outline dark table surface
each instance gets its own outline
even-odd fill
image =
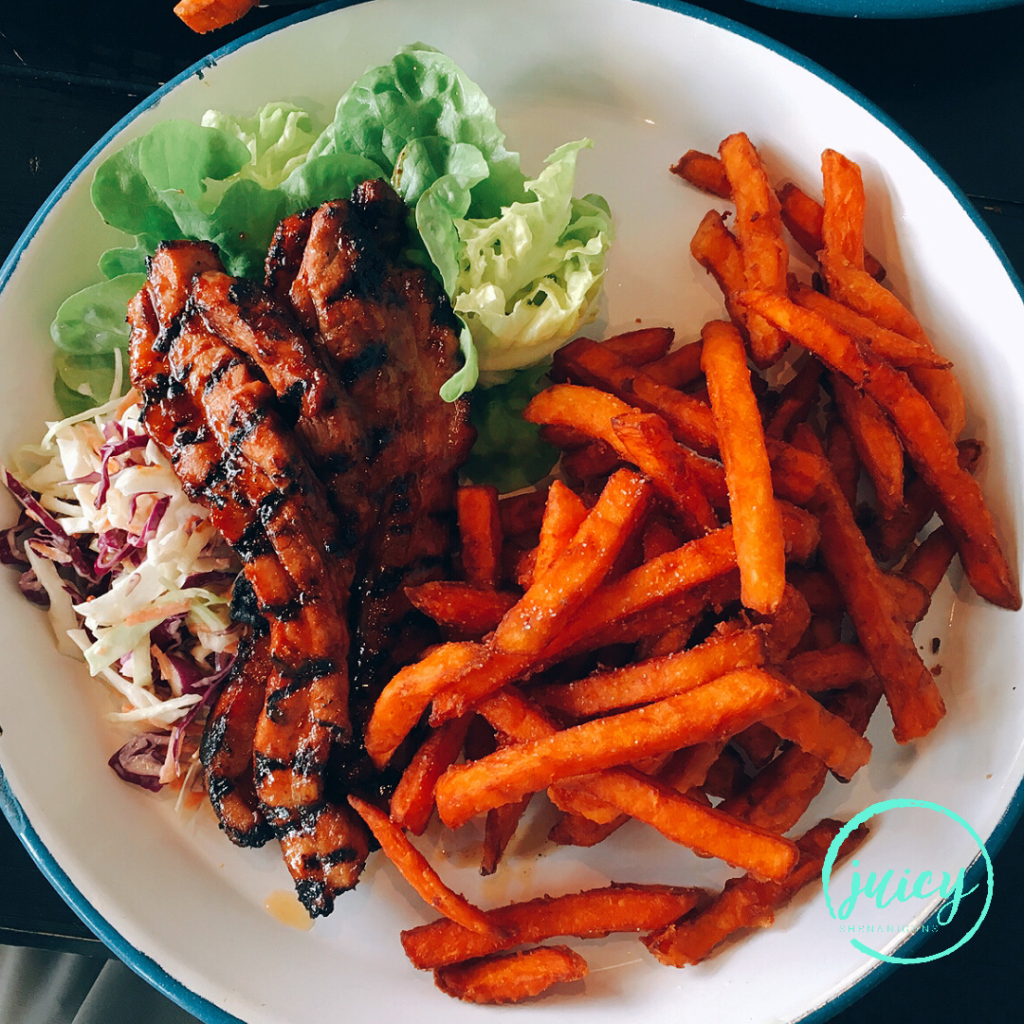
[[[910,133],[930,153],[977,206],[1019,276],[1024,277],[1024,63],[1024,6],[966,15],[912,20],[842,19],[772,10],[735,0],[706,0],[699,6],[749,26],[799,52],[845,80]],[[202,37],[192,34],[172,15],[173,0],[37,0],[27,3],[4,0],[0,16],[0,258],[11,249],[37,208],[88,148],[120,118],[157,87],[217,47],[308,4],[281,2],[257,9],[236,26]],[[1016,827],[995,860],[996,894],[979,934],[951,956],[890,972],[858,1002],[833,1019],[841,1024],[864,1020],[953,1022],[968,1018],[995,1021],[1014,1019],[1024,916],[1024,828]],[[0,941],[104,955],[104,948],[69,910],[28,857],[8,825],[0,819]],[[927,941],[916,955],[941,951],[947,940],[941,935]]]

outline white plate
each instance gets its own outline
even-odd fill
[[[88,203],[91,169],[106,153],[162,117],[198,117],[210,106],[244,113],[271,99],[293,99],[326,116],[352,78],[417,39],[445,49],[486,89],[528,171],[559,143],[587,135],[596,147],[581,158],[580,189],[603,192],[617,215],[618,237],[609,269],[607,310],[599,330],[669,322],[689,341],[706,318],[721,315],[721,299],[688,255],[687,240],[710,202],[670,176],[668,166],[690,146],[711,151],[726,133],[746,130],[776,173],[814,186],[821,150],[834,146],[862,164],[870,199],[868,246],[889,266],[891,284],[913,307],[958,368],[973,412],[969,430],[989,444],[980,476],[1016,565],[1021,511],[1024,309],[1017,286],[962,197],[906,138],[840,85],[794,56],[695,10],[665,9],[625,0],[378,0],[369,4],[297,18],[217,55],[155,95],[87,156],[37,217],[0,277],[0,342],[7,371],[0,385],[0,453],[35,438],[51,409],[48,323],[59,300],[95,278],[95,257],[113,240]],[[6,663],[0,687],[4,808],[34,855],[79,913],[131,966],[207,1021],[322,1024],[345,1017],[456,1022],[490,1019],[496,1012],[450,1001],[406,963],[398,931],[431,916],[375,857],[359,887],[309,933],[286,928],[263,910],[266,896],[289,882],[274,850],[238,851],[222,839],[208,815],[183,824],[163,801],[118,782],[104,762],[118,742],[98,718],[108,699],[81,667],[56,655],[45,619],[17,596],[12,573],[0,583],[0,644]],[[903,797],[935,801],[964,816],[985,840],[1008,828],[1023,770],[1024,688],[1015,688],[1024,650],[1020,620],[983,604],[959,583],[943,587],[919,638],[942,637],[940,685],[951,711],[935,734],[913,749],[896,749],[882,712],[871,728],[876,757],[851,786],[828,785],[808,816],[852,815],[877,799]],[[813,885],[769,929],[697,967],[677,971],[658,966],[635,940],[619,937],[584,945],[593,971],[585,985],[513,1012],[531,1021],[792,1021],[816,1010],[824,1017],[858,990],[877,962],[851,947]],[[483,904],[619,880],[721,883],[727,873],[636,827],[594,851],[552,850],[537,831],[497,875],[483,883],[460,847],[441,869],[447,879]],[[970,839],[942,815],[878,817],[870,847],[872,862],[900,870],[957,869],[978,854]],[[920,902],[902,908],[903,927],[923,921],[936,908]],[[890,953],[907,934],[896,931],[883,947]],[[849,892],[849,865],[834,883]]]

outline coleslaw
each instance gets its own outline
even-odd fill
[[[153,791],[172,783],[188,791],[199,774],[198,744],[205,714],[230,671],[246,627],[231,620],[231,592],[241,563],[210,522],[207,511],[189,500],[170,464],[142,429],[138,396],[131,393],[83,413],[49,424],[40,444],[24,446],[16,453],[13,468],[0,466],[4,483],[23,509],[18,524],[0,535],[0,561],[21,569],[19,584],[28,599],[47,609],[61,653],[84,660],[92,676],[106,683],[119,705],[106,718],[139,730],[109,760],[119,777]]]

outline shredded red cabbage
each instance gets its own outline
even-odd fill
[[[20,568],[29,564],[23,554],[19,545],[20,536],[25,530],[27,523],[27,517],[23,511],[21,519],[18,524],[6,530],[0,531],[0,564]]]
[[[97,536],[98,555],[95,562],[96,572],[101,576],[110,572],[126,559],[131,561],[134,555],[142,550],[155,537],[158,526],[170,503],[170,497],[165,495],[156,500],[140,535],[133,535],[122,529],[112,529],[105,531]],[[130,515],[134,515],[138,495],[134,495],[130,508]]]
[[[50,605],[50,597],[46,590],[39,581],[34,570],[30,568],[19,576],[18,585],[21,592],[30,602],[44,609],[48,609]]]
[[[146,434],[131,435],[123,440],[111,440],[100,449],[101,462],[100,473],[100,479],[95,500],[95,508],[100,509],[103,505],[110,482],[110,476],[109,463],[111,459],[147,445],[149,438]]]
[[[113,754],[108,763],[117,775],[125,781],[154,792],[158,791],[165,785],[159,781],[161,770],[166,759],[170,738],[167,734],[144,732],[133,737]]]
[[[49,536],[45,540],[68,556],[68,563],[73,565],[78,574],[93,583],[98,580],[92,561],[86,556],[76,539],[67,534],[56,519],[48,512],[27,488],[4,467],[3,472],[4,481],[11,494],[23,505],[29,516],[42,526]]]

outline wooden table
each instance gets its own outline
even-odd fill
[[[837,19],[771,10],[735,0],[705,0],[700,6],[757,30],[797,51],[847,82],[909,132],[931,154],[976,205],[1020,276],[1024,274],[1024,71],[1024,6],[949,18],[898,20]],[[46,196],[95,141],[153,89],[216,48],[305,4],[281,2],[252,12],[240,25],[206,37],[193,36],[172,14],[173,0],[45,0],[29,3],[5,0],[0,19],[0,256],[7,253]],[[935,1024],[971,1019],[1008,1021],[1017,1004],[1018,964],[1024,945],[1024,888],[1017,873],[1024,870],[1024,828],[1016,828],[995,860],[996,894],[981,931],[957,953],[925,965],[904,967],[884,977],[872,991],[834,1018],[838,1023],[927,1020]],[[103,955],[106,950],[75,917],[30,860],[7,823],[0,820],[0,941]],[[945,936],[937,935],[917,955],[945,949]]]

